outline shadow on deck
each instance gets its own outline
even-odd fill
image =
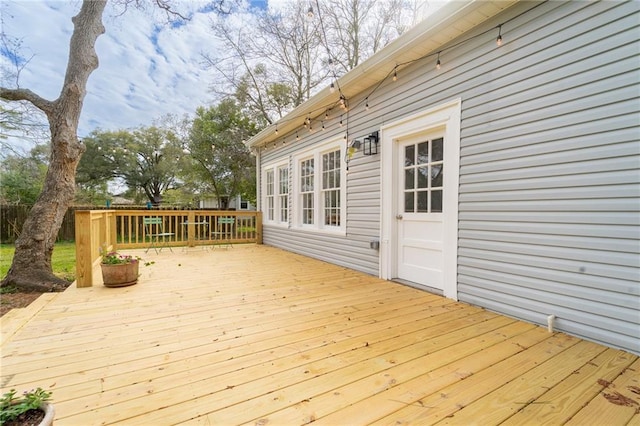
[[[40,387],[52,390],[56,411],[56,425],[125,424],[159,425],[180,423],[289,425],[300,424],[471,424],[624,424],[640,422],[640,361],[637,356],[498,315],[484,310],[346,269],[269,247],[250,245],[208,251],[197,248],[140,255],[157,263],[141,270],[140,282],[136,286],[112,289],[99,286],[79,289],[73,286],[48,302],[4,340],[2,347],[2,390]]]

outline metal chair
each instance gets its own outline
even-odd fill
[[[176,234],[172,232],[164,232],[164,220],[160,217],[144,217],[143,222],[145,230],[145,236],[150,238],[150,243],[145,252],[146,254],[152,247],[157,253],[161,252],[162,248],[167,247],[173,252],[171,246],[168,245],[172,238]]]
[[[230,241],[233,233],[233,227],[235,223],[235,218],[231,217],[217,217],[217,230],[211,233],[213,239],[219,241],[220,241],[220,246],[224,245],[228,248],[233,247]]]

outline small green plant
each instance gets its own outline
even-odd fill
[[[135,263],[141,261],[142,259],[136,256],[136,257],[129,255],[123,255],[118,253],[119,252],[113,252],[107,252],[102,255],[102,264],[108,264],[112,265],[117,264],[126,264]]]
[[[141,262],[144,266],[148,266],[154,264],[154,261],[148,262],[144,261],[141,257],[137,256],[125,255],[119,253],[115,251],[107,251],[104,245],[101,249],[102,257],[101,263],[111,265],[123,264],[127,264]]]
[[[21,397],[16,397],[16,392],[14,389],[4,394],[0,400],[0,425],[2,425],[9,421],[17,419],[20,415],[30,410],[38,410],[41,405],[50,398],[51,392],[46,391],[41,388],[29,391],[25,391]]]

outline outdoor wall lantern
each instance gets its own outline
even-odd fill
[[[363,145],[363,155],[374,155],[378,154],[378,141],[379,139],[377,130],[368,136],[364,137],[362,145]]]

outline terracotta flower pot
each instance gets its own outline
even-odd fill
[[[101,264],[102,273],[104,286],[109,287],[121,287],[136,284],[139,276],[139,261],[135,262],[122,264]]]

